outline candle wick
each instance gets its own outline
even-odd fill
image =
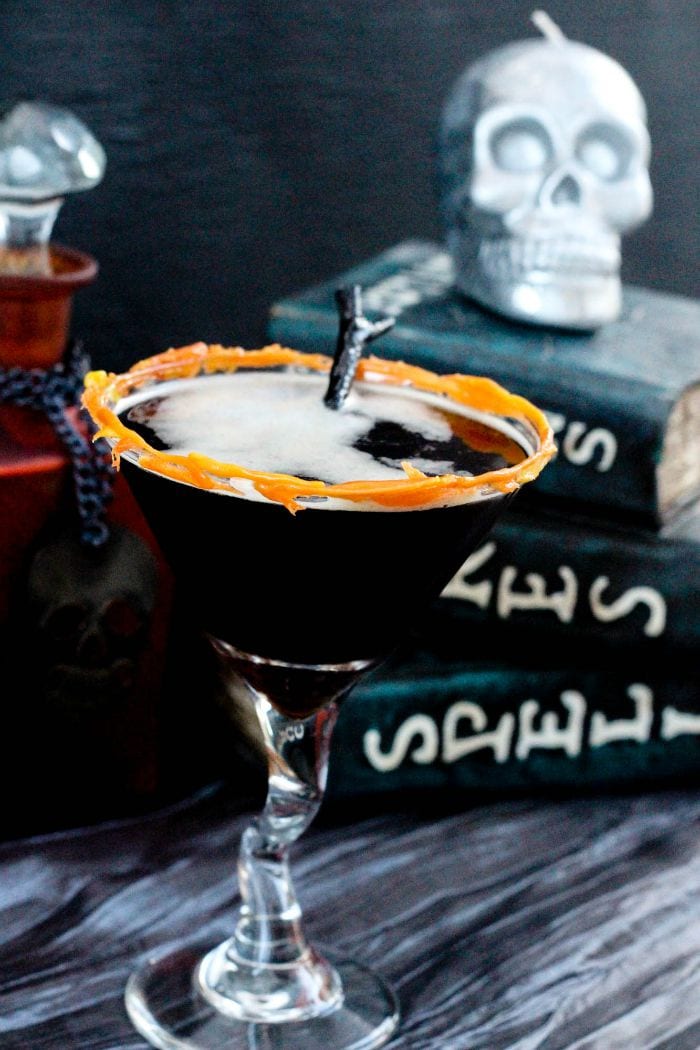
[[[567,38],[555,21],[549,15],[546,11],[538,9],[531,13],[531,21],[535,26],[549,42],[559,45],[561,45],[567,42]]]
[[[339,315],[339,331],[334,359],[324,400],[327,407],[336,410],[341,408],[350,391],[359,361],[367,344],[386,332],[395,324],[395,318],[391,317],[382,318],[375,322],[370,322],[363,314],[360,285],[356,285],[349,288],[338,289],[335,294]]]

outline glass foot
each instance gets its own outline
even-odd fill
[[[310,1020],[264,1023],[236,1020],[215,1009],[197,990],[197,976],[202,959],[213,947],[211,943],[199,943],[152,956],[129,980],[126,991],[126,1007],[133,1024],[148,1042],[163,1050],[351,1050],[369,1050],[384,1045],[396,1029],[399,1018],[398,1004],[392,991],[379,976],[357,963],[330,957],[342,981],[343,995],[341,1004],[331,1012]]]

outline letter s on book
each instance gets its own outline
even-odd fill
[[[644,628],[644,633],[650,637],[658,637],[663,633],[666,625],[666,604],[662,595],[656,590],[647,586],[635,586],[628,589],[609,605],[602,603],[602,595],[609,585],[610,581],[605,575],[596,578],[590,588],[589,599],[592,613],[600,622],[610,622],[628,615],[638,603],[646,604],[649,610],[649,616]]]
[[[566,459],[575,465],[581,465],[588,464],[593,458],[598,445],[601,449],[601,454],[595,468],[600,472],[606,472],[611,468],[615,460],[617,452],[617,440],[610,430],[598,427],[593,429],[586,433],[586,424],[579,421],[572,421],[569,425],[564,439],[562,443],[562,451]]]
[[[413,761],[420,764],[429,764],[437,758],[439,751],[439,732],[435,721],[425,714],[415,714],[408,718],[397,730],[388,753],[381,751],[381,735],[378,729],[370,729],[363,736],[363,747],[365,756],[373,767],[380,772],[390,772],[398,768],[407,756],[414,738],[417,736],[421,738],[421,742],[411,755]]]

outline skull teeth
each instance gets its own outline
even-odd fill
[[[562,240],[531,240],[520,238],[502,238],[482,241],[479,250],[479,262],[484,273],[497,280],[515,279],[536,271],[544,271],[561,274],[611,276],[619,272],[620,256],[617,245],[606,241]]]

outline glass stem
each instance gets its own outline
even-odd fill
[[[303,931],[301,911],[289,872],[289,847],[310,824],[320,807],[326,782],[331,738],[338,712],[338,702],[357,677],[358,667],[313,668],[279,664],[263,668],[264,677],[276,687],[274,695],[294,695],[296,711],[301,689],[305,692],[312,713],[295,717],[283,713],[267,699],[267,694],[250,683],[252,673],[260,674],[260,666],[249,662],[245,690],[252,696],[263,735],[268,769],[268,792],[264,809],[242,836],[238,870],[242,904],[233,937],[206,954],[195,975],[200,992],[218,1011],[238,1019],[260,1022],[300,1021],[332,1013],[343,1001],[343,989],[336,968],[308,944]],[[217,642],[218,651],[237,660],[233,650]],[[232,689],[234,703],[238,706],[241,683]]]
[[[309,950],[303,933],[301,910],[296,897],[289,869],[289,846],[305,831],[316,815],[322,800],[326,781],[331,738],[338,711],[336,702],[331,702],[305,719],[290,718],[276,710],[262,694],[254,692],[256,710],[263,733],[268,766],[268,794],[263,812],[243,834],[238,869],[242,905],[232,947],[237,959],[265,965],[285,965],[305,957]]]

